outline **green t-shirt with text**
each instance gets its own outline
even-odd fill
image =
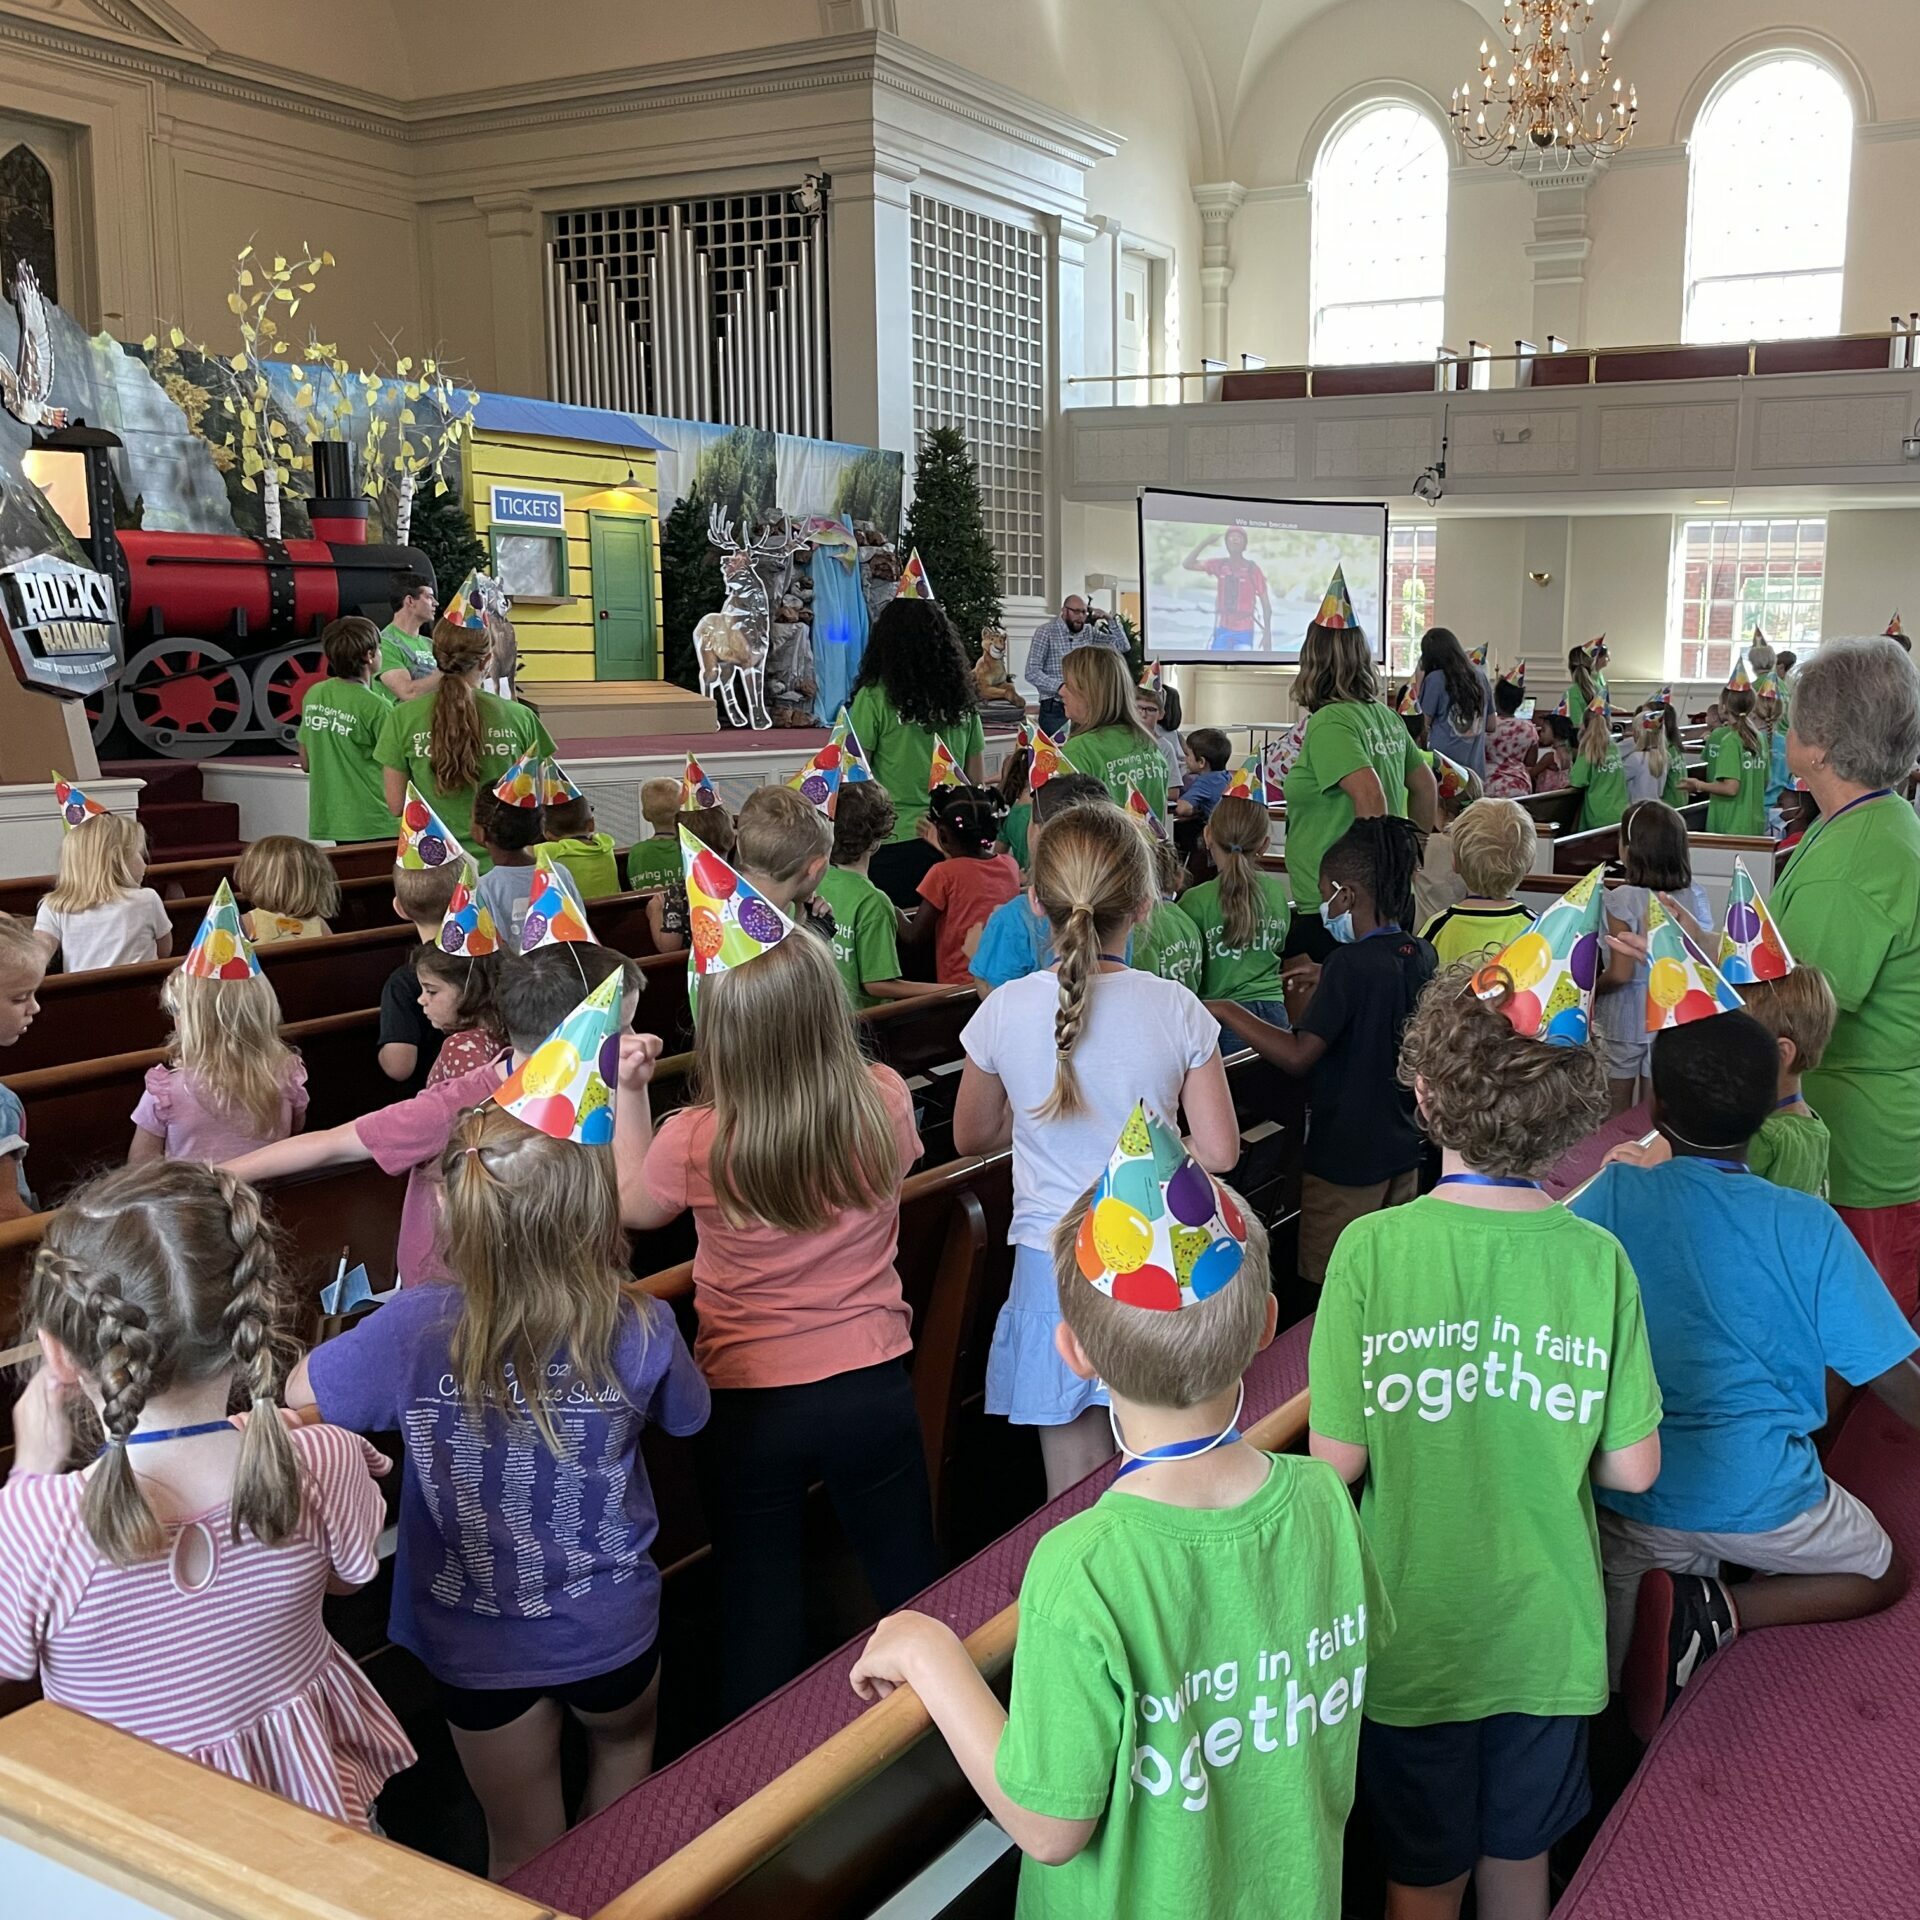
[[[816,890],[833,914],[836,926],[831,945],[836,963],[856,1011],[881,1003],[864,989],[866,980],[896,980],[902,976],[897,943],[897,917],[894,905],[866,876],[854,869],[828,866]]]
[[[941,738],[964,773],[969,759],[984,755],[984,731],[978,710],[970,711],[951,724],[933,731],[903,719],[879,685],[868,685],[856,692],[850,708],[850,721],[876,779],[884,785],[895,804],[896,820],[888,845],[916,839],[920,820],[926,815],[935,737]]]
[[[1579,825],[1581,830],[1617,825],[1623,817],[1629,802],[1629,791],[1617,742],[1609,739],[1604,760],[1596,765],[1583,752],[1575,751],[1569,774],[1569,787],[1583,794]]]
[[[1815,1113],[1774,1111],[1748,1145],[1749,1170],[1772,1183],[1825,1199],[1827,1194],[1830,1154],[1830,1134],[1825,1124]]]
[[[1103,782],[1117,805],[1126,806],[1130,788],[1137,787],[1163,822],[1167,814],[1168,763],[1156,743],[1138,729],[1118,723],[1089,731],[1072,730],[1062,752],[1073,768]]]
[[[628,851],[626,863],[628,889],[638,891],[665,884],[682,876],[683,861],[676,835],[672,831],[635,842]]]
[[[1768,734],[1760,733],[1758,750],[1745,748],[1735,727],[1716,729],[1707,742],[1707,777],[1711,780],[1738,779],[1740,789],[1734,796],[1711,795],[1708,804],[1706,831],[1715,834],[1758,836],[1766,835],[1765,793],[1770,757]]]
[[[1319,909],[1318,875],[1322,857],[1347,831],[1355,819],[1353,803],[1339,782],[1364,768],[1371,768],[1380,782],[1388,814],[1406,816],[1408,775],[1419,762],[1419,752],[1400,717],[1381,702],[1338,702],[1316,709],[1309,718],[1299,756],[1285,779],[1286,825],[1285,855],[1294,907],[1312,914]]]
[[[1130,965],[1187,987],[1193,993],[1200,994],[1204,968],[1204,948],[1199,929],[1177,903],[1157,901],[1148,919],[1136,928],[1130,953]]]
[[[1804,1075],[1804,1094],[1832,1135],[1828,1195],[1834,1206],[1873,1208],[1920,1201],[1920,819],[1899,795],[1887,795],[1819,820],[1796,848],[1768,903],[1795,960],[1821,968],[1833,990],[1840,1013],[1819,1070]]]
[[[996,1756],[996,1780],[1014,1801],[1037,1814],[1099,1821],[1087,1848],[1063,1866],[1022,1863],[1018,1920],[1109,1920],[1116,1915],[1207,1915],[1209,1920],[1334,1920],[1340,1910],[1343,1834],[1353,1795],[1361,1708],[1371,1693],[1372,1665],[1394,1634],[1393,1614],[1339,1477],[1321,1463],[1280,1455],[1261,1490],[1240,1506],[1210,1511],[1175,1507],[1116,1490],[1039,1539],[1023,1579],[1008,1723]]]
[[[404,772],[473,857],[482,872],[490,870],[492,860],[479,849],[472,827],[473,801],[480,785],[494,783],[514,762],[530,751],[552,757],[555,745],[538,716],[525,706],[479,689],[474,694],[480,713],[481,744],[477,778],[473,784],[447,792],[435,783],[429,752],[432,717],[441,693],[438,689],[390,709],[382,724],[375,755],[381,765]]]
[[[309,687],[304,698],[299,732],[309,769],[308,838],[347,843],[396,837],[399,823],[385,801],[383,773],[375,754],[381,728],[393,705],[378,689],[356,681],[330,677]]]
[[[1200,997],[1242,1003],[1282,1000],[1280,957],[1291,921],[1285,890],[1278,878],[1261,873],[1255,881],[1257,893],[1253,942],[1243,947],[1229,945],[1220,898],[1220,882],[1217,877],[1183,893],[1178,906],[1199,932],[1204,956]]]
[[[1367,1716],[1388,1725],[1415,1726],[1515,1713],[1539,1716],[1597,1714],[1608,1696],[1600,1554],[1589,1473],[1595,1453],[1632,1446],[1657,1428],[1661,1407],[1634,1274],[1618,1241],[1559,1206],[1509,1213],[1429,1197],[1354,1221],[1340,1236],[1330,1262],[1310,1349],[1311,1425],[1316,1432],[1370,1451],[1361,1514],[1397,1618],[1400,1654],[1381,1657],[1369,1678]]]

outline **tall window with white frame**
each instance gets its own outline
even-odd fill
[[[1678,682],[1724,682],[1755,631],[1762,630],[1775,650],[1793,650],[1803,662],[1821,641],[1827,529],[1824,518],[1762,520],[1690,520],[1676,523],[1669,615],[1668,669]]]
[[[1854,107],[1845,87],[1827,66],[1805,55],[1784,53],[1759,59],[1737,72],[1714,94],[1696,123],[1689,145],[1690,178],[1684,339],[1691,344],[1831,335],[1840,330],[1854,121]]]
[[[1389,535],[1386,612],[1387,638],[1387,672],[1390,679],[1404,679],[1411,674],[1422,634],[1438,620],[1435,595],[1437,548],[1437,525],[1431,522],[1409,523],[1393,522]]]
[[[1424,111],[1403,102],[1380,101],[1361,108],[1335,128],[1320,150],[1311,181],[1311,358],[1318,364],[1431,359],[1443,341],[1449,154],[1440,129]]]

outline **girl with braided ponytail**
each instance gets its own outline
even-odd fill
[[[1438,964],[1432,946],[1414,935],[1414,877],[1421,860],[1420,835],[1410,822],[1393,815],[1358,819],[1323,857],[1320,867],[1321,918],[1335,945],[1320,969],[1303,962],[1300,969],[1316,979],[1310,1002],[1291,1033],[1279,1031],[1231,1002],[1212,1002],[1212,1010],[1262,1057],[1293,1075],[1310,1075],[1308,1135],[1304,1147],[1298,1258],[1301,1279],[1317,1291],[1340,1231],[1358,1217],[1414,1199],[1424,1144],[1409,1100],[1396,1079],[1401,1032]]]
[[[1222,1175],[1238,1162],[1239,1134],[1221,1057],[1217,1022],[1187,987],[1125,965],[1128,936],[1152,911],[1158,894],[1146,838],[1122,809],[1095,805],[1053,817],[1033,844],[1031,899],[1050,927],[1054,964],[994,989],[961,1036],[966,1058],[952,1129],[957,1152],[986,1153],[1012,1146],[1014,1278],[996,1325],[987,1370],[987,1410],[1039,1429],[1050,1498],[1082,1478],[1113,1452],[1104,1388],[1073,1373],[1054,1345],[1060,1318],[1050,1247],[1052,1232],[1102,1171],[1137,1101],[1171,1121],[1184,1115],[1194,1158]]]
[[[288,1296],[258,1193],[229,1173],[177,1160],[117,1170],[85,1186],[52,1218],[32,1268],[26,1309],[43,1361],[14,1410],[14,1471],[0,1490],[0,1676],[39,1679],[48,1698],[334,1818],[365,1827],[382,1784],[416,1757],[396,1720],[322,1623],[322,1599],[372,1580],[385,1509],[372,1477],[388,1464],[360,1439],[328,1425],[287,1430],[274,1403]],[[251,1411],[242,1425],[227,1417],[236,1390]]]

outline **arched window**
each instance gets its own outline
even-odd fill
[[[1380,102],[1362,109],[1336,128],[1322,147],[1312,178],[1311,357],[1315,363],[1354,363],[1432,358],[1443,338],[1449,156],[1440,130],[1428,115],[1408,103]]]
[[[1853,103],[1830,68],[1804,55],[1784,54],[1747,67],[1715,94],[1697,121],[1690,145],[1690,186],[1684,339],[1691,344],[1836,334],[1840,329],[1854,118]]]
[[[33,268],[46,300],[59,299],[55,257],[54,186],[46,166],[25,143],[12,146],[0,159],[0,297],[11,297],[16,265],[23,262]]]

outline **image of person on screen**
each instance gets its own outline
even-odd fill
[[[1248,535],[1245,529],[1234,525],[1220,534],[1209,534],[1196,545],[1182,562],[1184,569],[1212,577],[1216,594],[1212,646],[1215,651],[1229,652],[1253,650],[1257,642],[1260,651],[1271,650],[1271,606],[1266,578],[1260,566],[1247,556]],[[1225,555],[1202,557],[1217,538],[1225,543]]]
[[[1082,646],[1101,645],[1123,655],[1128,651],[1124,631],[1103,617],[1095,620],[1085,598],[1071,593],[1063,600],[1059,614],[1038,626],[1032,634],[1024,672],[1039,698],[1038,723],[1045,732],[1057,736],[1068,721],[1061,697],[1064,662],[1069,651]]]

